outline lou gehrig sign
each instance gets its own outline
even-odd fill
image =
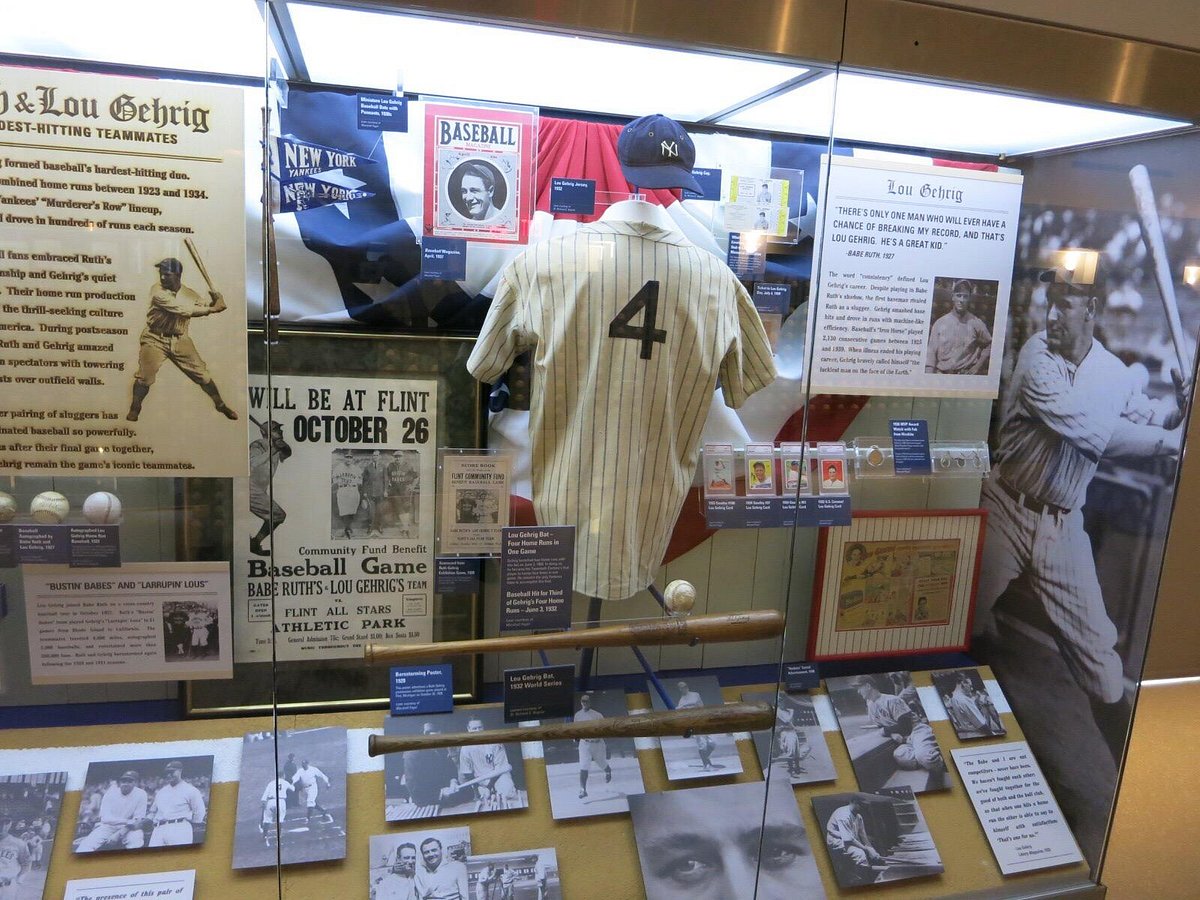
[[[240,89],[203,84],[0,67],[0,390],[6,399],[0,414],[0,474],[227,477],[245,475],[245,286],[243,101]]]
[[[432,616],[435,444],[437,432],[437,382],[432,380],[277,376],[251,376],[249,393],[252,437],[249,447],[250,479],[235,482],[234,612],[237,662],[270,661],[273,639],[278,660],[356,657],[365,641],[430,641]]]

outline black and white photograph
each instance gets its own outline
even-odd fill
[[[455,524],[461,525],[466,524],[495,525],[499,522],[500,500],[500,491],[496,489],[472,488],[455,488]]]
[[[271,732],[252,732],[243,737],[232,868],[237,869],[274,866],[277,860],[284,865],[339,859],[346,857],[346,799],[347,733],[344,727],[328,727],[278,732],[278,743]]]
[[[934,278],[928,341],[924,370],[928,374],[953,375],[987,375],[989,371],[999,282],[995,280],[938,276]]]
[[[950,786],[946,762],[909,672],[891,672],[869,675],[847,676],[826,679],[826,685],[861,791],[871,791],[904,786],[916,793],[945,789]]]
[[[743,770],[733,734],[719,734],[697,734],[691,738],[679,737],[662,737],[660,742],[668,777],[671,781],[740,774]],[[724,702],[718,680],[715,676],[696,676],[666,682],[665,686],[675,709],[690,709],[721,706]],[[652,690],[650,694],[653,709],[661,711],[669,709],[657,692]]]
[[[757,900],[789,900],[826,897],[810,841],[792,788],[779,780],[771,783],[753,782],[650,793],[630,798],[633,826],[647,900],[730,900],[753,897]]]
[[[639,760],[633,738],[615,738],[544,741],[543,748],[553,818],[564,819],[628,812],[628,797],[645,791]],[[576,693],[573,722],[625,717],[627,713],[625,691],[618,689]]]
[[[848,888],[923,877],[943,873],[944,867],[913,792],[904,786],[873,792],[843,793],[814,797],[812,803],[839,887]]]
[[[420,504],[420,453],[414,450],[338,448],[331,455],[331,508],[330,537],[334,540],[360,540],[376,538],[412,538],[417,536]]]
[[[960,740],[1005,736],[1006,731],[998,711],[978,671],[973,668],[932,672],[932,680],[957,736]]]
[[[4,900],[42,900],[66,787],[67,772],[53,772],[22,775],[0,775],[0,897]]]
[[[408,900],[427,895],[419,893],[417,887],[418,872],[424,878],[445,879],[447,888],[461,886],[471,848],[469,828],[460,827],[371,835],[369,849],[369,887],[368,900]],[[460,890],[463,900],[470,900],[470,896]]]
[[[451,170],[447,178],[446,189],[450,204],[459,215],[468,220],[480,222],[488,221],[501,213],[507,203],[509,188],[505,175],[497,166],[485,159],[471,158],[460,163]]]
[[[73,851],[78,854],[111,851],[131,851],[157,847],[199,845],[205,841],[214,757],[210,755],[95,762],[89,764],[73,841]]]
[[[218,659],[220,655],[219,626],[219,609],[216,604],[196,600],[176,601],[163,601],[162,610],[164,646],[164,658],[167,663],[184,663],[199,660]]]
[[[555,848],[540,848],[472,856],[467,859],[468,876],[471,893],[464,896],[464,900],[554,900],[563,899]]]
[[[390,822],[460,815],[471,815],[525,808],[529,805],[520,743],[495,744],[415,750],[385,756],[385,819]],[[386,735],[412,735],[486,731],[506,727],[501,706],[485,706],[435,715],[389,716],[383,724]]]
[[[775,728],[752,732],[752,737],[765,778],[769,772],[771,778],[786,778],[792,785],[836,780],[837,776],[824,733],[817,717],[812,698],[805,694],[788,692],[781,690],[774,694],[763,692],[742,693],[741,698],[744,702],[773,704],[776,711]]]

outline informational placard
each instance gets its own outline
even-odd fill
[[[591,215],[595,213],[596,185],[595,180],[585,179],[551,178],[550,213],[561,213]]]
[[[408,132],[408,98],[374,94],[357,94],[357,123],[360,130],[368,130],[396,132]]]
[[[891,433],[894,471],[896,475],[921,474],[929,474],[931,470],[931,461],[928,424],[927,420],[891,420],[889,424]]]
[[[1012,742],[951,750],[952,755],[1002,873],[1006,875],[1081,862],[1083,857],[1038,764],[1026,742]]]
[[[196,870],[177,871],[80,879],[75,879],[67,882],[63,900],[144,900],[151,897],[163,900],[191,900],[194,895]]]
[[[697,192],[685,187],[682,194],[683,199],[701,199],[713,201],[720,200],[722,183],[723,170],[718,168],[694,167],[691,172],[701,190]]]
[[[234,601],[238,663],[273,659],[290,660],[360,657],[364,641],[410,642],[430,640],[433,585],[434,501],[433,493],[438,407],[438,382],[431,379],[364,378],[278,375],[251,377],[250,402],[256,436],[249,446],[250,479],[234,482]]]
[[[574,684],[575,668],[573,664],[506,670],[504,674],[504,717],[506,722],[516,722],[534,719],[561,718],[570,717],[574,714]]]
[[[437,555],[468,555],[473,557],[496,556],[500,554],[502,529],[510,523],[510,508],[512,459],[510,454],[484,451],[462,453],[443,451],[440,455],[440,508]]]
[[[998,392],[1022,185],[1021,175],[836,156],[823,162],[828,171],[828,195],[817,230],[819,254],[813,269],[819,272],[815,328],[809,331],[808,359],[812,359],[812,392],[995,398]]]
[[[421,278],[458,281],[466,278],[466,266],[467,242],[462,239],[425,237],[421,243]]]
[[[436,712],[450,712],[453,708],[452,668],[450,664],[429,665],[391,668],[389,681],[391,716]]]
[[[481,559],[469,557],[436,557],[435,562],[435,592],[440,594],[472,592],[479,590],[481,575]]]
[[[570,606],[573,579],[575,526],[515,526],[504,528],[501,561],[501,606],[500,631],[549,630],[564,629],[570,627]]]
[[[243,112],[242,89],[211,84],[3,66],[0,70],[0,123],[4,131],[0,162],[0,390],[6,398],[0,413],[0,474],[225,477],[246,475],[246,460],[239,450],[246,435],[246,268]]]
[[[117,569],[83,570],[63,566],[29,565],[22,567],[26,604],[26,624],[32,684],[64,684],[232,678],[233,655],[228,562],[162,562],[128,564]]]
[[[119,536],[119,525],[52,525],[22,524],[18,525],[0,525],[0,568],[13,567],[21,563],[66,564],[75,567],[115,567],[121,564]]]
[[[727,249],[727,264],[737,277],[744,279],[758,279],[765,273],[766,263],[765,251],[759,237],[755,235],[733,232],[729,234]]]
[[[788,691],[800,691],[818,688],[820,678],[817,664],[809,662],[793,662],[784,664],[783,671],[783,680]]]

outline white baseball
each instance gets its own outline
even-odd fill
[[[30,507],[30,512],[34,520],[41,524],[54,524],[61,523],[66,517],[70,509],[70,504],[66,497],[56,491],[45,491],[37,495],[32,501]]]
[[[674,614],[681,614],[690,612],[694,606],[696,598],[696,590],[693,584],[685,580],[674,580],[667,585],[663,593],[664,602],[669,613]]]
[[[11,521],[17,513],[18,507],[16,500],[9,494],[4,492],[0,492],[0,523]]]
[[[111,524],[116,523],[120,520],[122,512],[122,503],[115,494],[104,491],[99,491],[88,496],[83,503],[82,510],[84,517],[93,524]]]

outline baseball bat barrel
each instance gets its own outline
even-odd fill
[[[641,715],[608,718],[576,722],[551,723],[532,727],[507,727],[482,731],[404,736],[374,735],[369,736],[368,752],[371,757],[392,753],[471,745],[533,741],[682,736],[698,734],[761,730],[772,727],[775,719],[774,708],[766,704],[741,702],[712,707],[652,712]]]
[[[194,243],[191,238],[185,238],[184,242],[187,249],[210,291],[215,291],[216,289],[201,257]]]
[[[689,644],[727,642],[777,637],[784,630],[784,616],[777,610],[754,610],[742,613],[663,619],[543,634],[523,635],[422,644],[390,645],[367,643],[364,648],[364,659],[370,665],[390,665],[457,655],[528,650],[567,649],[664,644]]]
[[[1160,291],[1172,339],[1180,365],[1180,374],[1185,380],[1191,377],[1193,363],[1190,355],[1181,320],[1173,280],[1167,255],[1153,190],[1148,171],[1144,165],[1138,164],[1130,169],[1129,175],[1144,239],[1152,259],[1155,278]]]

